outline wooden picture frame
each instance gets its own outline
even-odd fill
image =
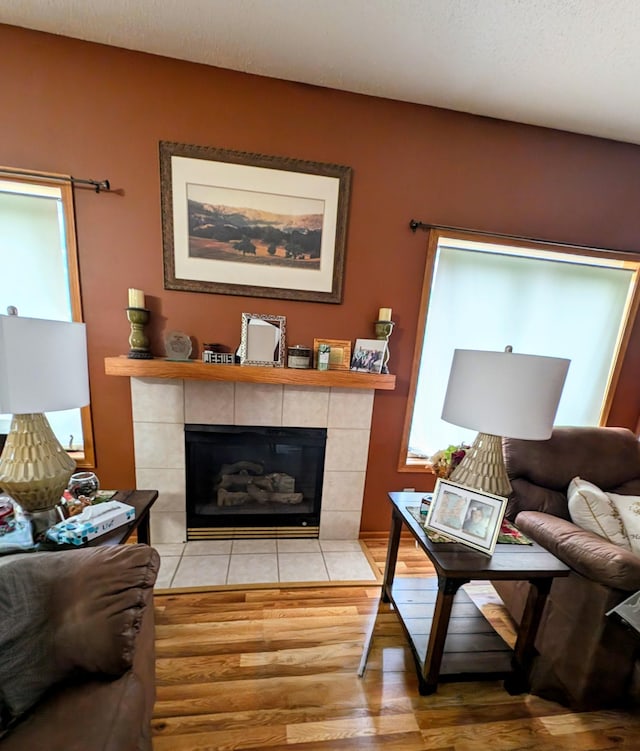
[[[424,526],[428,529],[442,534],[449,538],[489,555],[493,554],[506,508],[507,498],[487,493],[453,482],[438,478]]]
[[[164,289],[320,302],[340,303],[342,298],[347,218],[351,178],[351,167],[207,147],[160,141],[160,163],[164,272]]]
[[[318,348],[320,344],[325,344],[330,347],[329,366],[329,370],[348,370],[350,366],[351,356],[351,341],[345,340],[314,338],[313,347],[313,366],[317,368],[318,358]]]

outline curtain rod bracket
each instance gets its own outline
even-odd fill
[[[426,229],[431,228],[431,225],[412,219],[411,219],[409,224],[409,228],[415,233],[417,229],[422,228]]]

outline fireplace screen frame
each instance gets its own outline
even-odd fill
[[[270,530],[274,536],[285,536],[289,530],[291,536],[318,536],[321,508],[327,433],[327,428],[219,425],[185,424],[185,468],[187,531],[187,539],[212,539],[231,536],[242,536],[243,529],[250,537],[260,534],[259,529],[268,534]],[[195,508],[200,504],[202,492],[197,478],[192,470],[193,453],[197,444],[211,443],[215,452],[215,445],[222,446],[223,435],[233,444],[237,437],[252,440],[273,446],[279,443],[304,446],[315,451],[315,472],[313,497],[309,497],[308,488],[304,488],[305,494],[303,502],[305,510],[298,511],[293,507],[282,512],[271,509],[265,513],[234,514],[232,510],[222,512],[218,514],[201,514]],[[266,467],[272,471],[279,470],[278,466]],[[218,459],[220,465],[227,463]]]

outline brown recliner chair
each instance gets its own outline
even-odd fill
[[[159,554],[147,545],[136,544],[0,556],[0,751],[23,751],[41,749],[52,751],[152,751],[150,722],[155,698],[155,662],[153,588],[159,567]]]
[[[640,556],[613,544],[601,537],[576,526],[570,520],[566,493],[570,481],[578,475],[606,491],[629,495],[640,495],[640,445],[632,431],[620,428],[566,427],[555,429],[548,441],[502,440],[505,462],[513,490],[509,498],[506,515],[523,532],[571,567],[570,576],[553,581],[536,640],[537,655],[531,673],[531,689],[533,693],[578,709],[619,706],[640,701],[640,635],[605,613],[640,588]],[[521,618],[528,587],[527,582],[492,582],[511,614],[518,623]]]

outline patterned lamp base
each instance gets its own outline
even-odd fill
[[[466,453],[462,461],[451,474],[449,479],[454,482],[489,493],[500,496],[508,497],[512,489],[506,471],[502,450],[502,439],[498,436],[482,433],[478,433],[471,447]]]
[[[45,415],[41,413],[13,415],[11,426],[0,460],[0,488],[10,495],[25,511],[31,512],[51,509],[58,504],[76,465],[59,443],[53,432]]]

